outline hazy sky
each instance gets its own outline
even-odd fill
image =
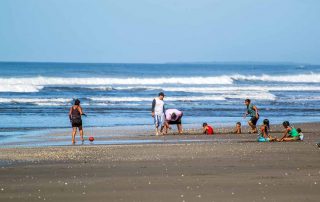
[[[267,62],[278,61],[303,62],[320,64],[320,0],[0,0],[0,61],[49,61],[72,62],[181,62],[204,61],[263,61]]]

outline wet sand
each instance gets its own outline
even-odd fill
[[[209,136],[192,134],[192,130],[185,136],[171,135],[163,137],[145,136],[135,136],[134,138],[142,139],[179,140],[191,140],[172,142],[168,143],[164,141],[158,144],[85,145],[68,146],[28,147],[10,148],[0,147],[0,201],[144,201],[306,201],[319,201],[320,193],[320,150],[315,144],[320,138],[318,132],[320,128],[320,123],[300,124],[304,130],[305,138],[304,142],[261,143],[255,142],[257,135],[241,134],[243,135],[224,134]],[[281,130],[280,126],[275,126],[274,131]],[[280,136],[277,131],[274,136]]]

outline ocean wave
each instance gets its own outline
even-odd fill
[[[93,101],[106,102],[143,102],[148,101],[152,102],[153,98],[151,97],[91,97],[93,98],[88,98]],[[194,101],[217,100],[225,100],[225,98],[221,96],[182,96],[180,97],[166,97],[165,100],[168,101]]]
[[[2,84],[0,81],[0,92],[17,92],[22,93],[39,92],[42,88],[43,90],[43,86],[32,85],[22,84],[8,84],[4,82]]]
[[[14,78],[16,77],[8,78],[0,78],[0,92],[37,92],[46,87],[57,88],[63,91],[64,88],[82,90],[88,89],[108,91],[116,89],[121,90],[137,91],[146,90],[153,90],[161,88],[165,85],[210,85],[220,85],[227,89],[232,88],[231,84],[235,81],[257,81],[273,83],[273,82],[292,83],[320,83],[320,74],[309,73],[311,74],[287,75],[280,76],[266,75],[257,76],[239,75],[227,75],[208,77],[172,77],[164,78],[166,77],[154,78],[141,78],[137,77],[131,78],[93,78],[95,77],[82,78],[46,77]],[[267,90],[282,89],[282,86],[273,87],[263,86]],[[298,87],[303,90],[311,88],[304,85],[304,87]],[[126,85],[126,87],[119,87],[119,85]],[[287,90],[295,88],[289,86]],[[218,90],[221,88],[216,88],[212,90]],[[258,88],[256,87],[247,87],[250,88]]]
[[[66,105],[71,103],[73,99],[59,98],[0,98],[0,103],[14,103],[21,104],[19,103],[33,104],[43,106],[48,106],[46,105],[55,106]]]
[[[63,86],[67,86],[71,85],[75,86],[79,85],[83,86],[90,85],[125,85],[147,85],[178,84],[196,85],[203,84],[232,84],[233,80],[228,76],[219,76],[215,77],[173,77],[165,78],[167,77],[151,78],[98,78],[91,77],[87,78],[74,78],[52,77],[43,77],[21,78],[0,78],[0,86],[4,85],[9,86],[19,85],[20,86],[33,86],[41,88],[44,86],[52,86],[56,85]]]
[[[254,81],[276,82],[298,83],[320,83],[320,74],[310,73],[311,74],[285,75],[267,75],[265,74],[260,76],[252,75],[254,76],[242,75],[235,75],[231,77],[234,80]]]
[[[268,86],[264,85],[266,86],[231,86],[211,87],[165,87],[160,89],[166,92],[180,92],[201,93],[227,93],[231,91],[234,92],[255,91],[259,92],[260,91],[268,92],[271,91],[320,91],[320,86],[300,86],[302,85],[296,86],[292,85],[280,86]],[[153,90],[156,87],[152,87]]]

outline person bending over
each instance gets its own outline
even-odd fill
[[[166,127],[166,132],[167,134],[168,130],[172,124],[176,124],[178,129],[179,134],[182,134],[182,125],[181,121],[183,114],[183,112],[176,109],[168,109],[167,111],[166,109],[165,116],[166,120],[166,124],[165,129]]]

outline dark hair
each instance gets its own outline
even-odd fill
[[[301,128],[297,128],[297,132],[300,133],[302,132],[302,129]]]
[[[241,122],[237,122],[236,124],[241,126]]]
[[[163,96],[164,97],[165,96],[163,92],[161,92],[157,95],[159,96]]]
[[[290,125],[289,121],[285,121],[283,122],[283,126],[287,127],[285,126],[290,126]]]
[[[80,105],[80,101],[81,100],[77,99],[74,101],[74,105],[78,105],[79,106]]]
[[[263,124],[267,126],[268,130],[270,129],[270,123],[268,119],[264,119],[263,122]]]
[[[250,99],[246,99],[245,102],[251,103],[251,100]]]
[[[207,126],[208,124],[207,123],[203,123],[203,127]]]
[[[171,117],[172,119],[176,119],[177,115],[174,113],[172,113]]]

